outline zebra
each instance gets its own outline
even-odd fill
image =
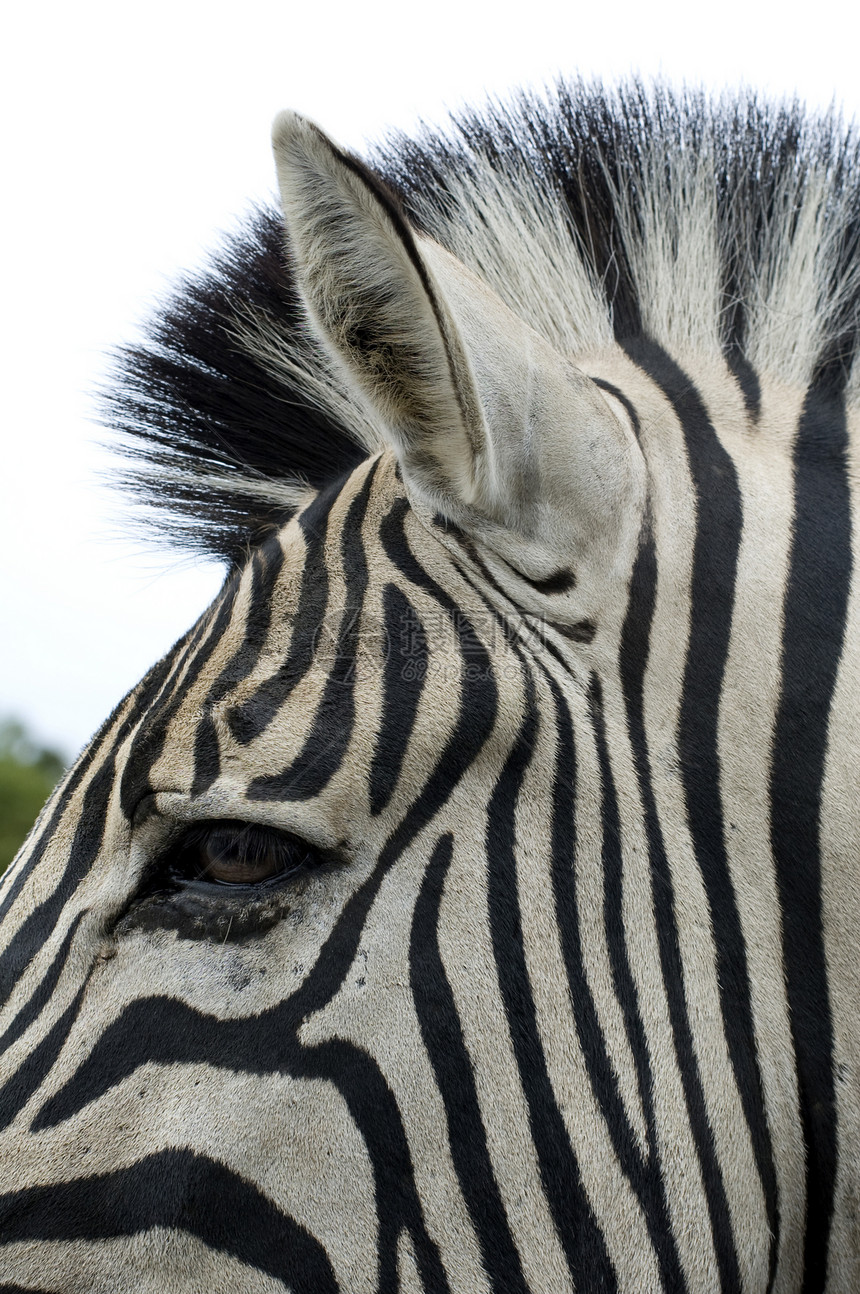
[[[362,161],[295,113],[278,117],[273,135],[282,211],[263,208],[157,314],[147,340],[120,352],[104,409],[128,456],[119,477],[164,539],[224,559],[227,579],[213,605],[114,711],[56,790],[3,882],[0,1281],[6,1291],[491,1294],[583,1292],[860,1290],[858,1024],[858,590],[860,154],[852,127],[752,96],[568,83],[456,116],[445,130],[393,136]]]

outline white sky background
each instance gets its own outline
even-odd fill
[[[442,121],[448,109],[523,84],[543,86],[559,73],[616,78],[631,71],[718,88],[742,82],[778,95],[798,93],[810,106],[827,107],[835,97],[848,116],[860,116],[860,17],[852,0],[798,6],[719,0],[709,5],[665,0],[616,0],[615,4],[444,0],[350,3],[152,0],[141,5],[55,2],[16,6],[3,23],[0,80],[3,181],[3,452],[0,479],[0,615],[0,714],[20,715],[41,738],[73,756],[126,691],[193,621],[217,592],[223,573],[215,564],[184,564],[123,534],[123,501],[97,478],[109,461],[93,447],[92,392],[104,373],[106,350],[128,339],[179,270],[195,267],[250,204],[274,194],[268,127],[277,110],[290,106],[315,118],[337,139],[358,151],[387,128]]]

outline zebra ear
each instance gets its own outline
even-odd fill
[[[394,443],[408,479],[438,502],[455,497],[469,503],[476,501],[475,469],[484,440],[483,417],[464,348],[455,324],[395,198],[365,165],[342,151],[311,122],[292,113],[282,113],[274,122],[273,141],[284,214],[299,286],[312,320],[327,346],[368,399]]]
[[[286,112],[275,120],[273,139],[285,219],[298,282],[311,319],[323,341],[372,405],[397,453],[409,491],[473,535],[489,538],[501,554],[508,534],[522,554],[524,538],[535,545],[533,570],[555,560],[546,548],[569,554],[601,540],[616,511],[611,486],[614,472],[619,488],[631,437],[596,387],[512,312],[483,282],[437,244],[414,233],[390,192],[364,164],[337,148],[312,122]]]

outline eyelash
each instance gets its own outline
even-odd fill
[[[168,853],[166,869],[174,883],[228,889],[259,889],[272,887],[290,876],[321,864],[322,860],[307,842],[271,828],[238,820],[217,820],[199,824],[187,831]]]

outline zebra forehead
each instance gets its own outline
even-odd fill
[[[244,682],[253,688],[290,654],[294,666],[328,673],[340,651],[382,662],[385,637],[383,594],[389,581],[408,582],[397,558],[408,557],[412,548],[421,548],[440,579],[456,577],[456,566],[444,542],[410,504],[393,454],[388,450],[322,490],[282,526],[258,545],[230,578],[203,620],[213,622],[222,616],[218,649],[212,652],[196,689],[211,688],[215,675],[219,682],[213,695],[221,703],[230,687]]]
[[[530,623],[515,604],[516,588],[474,586],[481,566],[473,545],[464,550],[455,531],[443,532],[411,506],[390,450],[328,487],[253,551],[242,569],[235,572],[183,647],[174,654],[169,681],[144,711],[129,746],[123,779],[124,799],[132,814],[156,784],[200,793],[209,786],[200,768],[207,739],[210,766],[262,778],[289,763],[308,736],[308,721],[319,705],[353,739],[342,776],[360,786],[367,748],[383,719],[380,705],[416,704],[419,691],[434,696],[435,720],[474,671],[503,673],[512,642],[519,650],[542,647],[540,625]],[[408,719],[413,746],[423,734]],[[196,763],[189,763],[189,746],[194,749]]]

